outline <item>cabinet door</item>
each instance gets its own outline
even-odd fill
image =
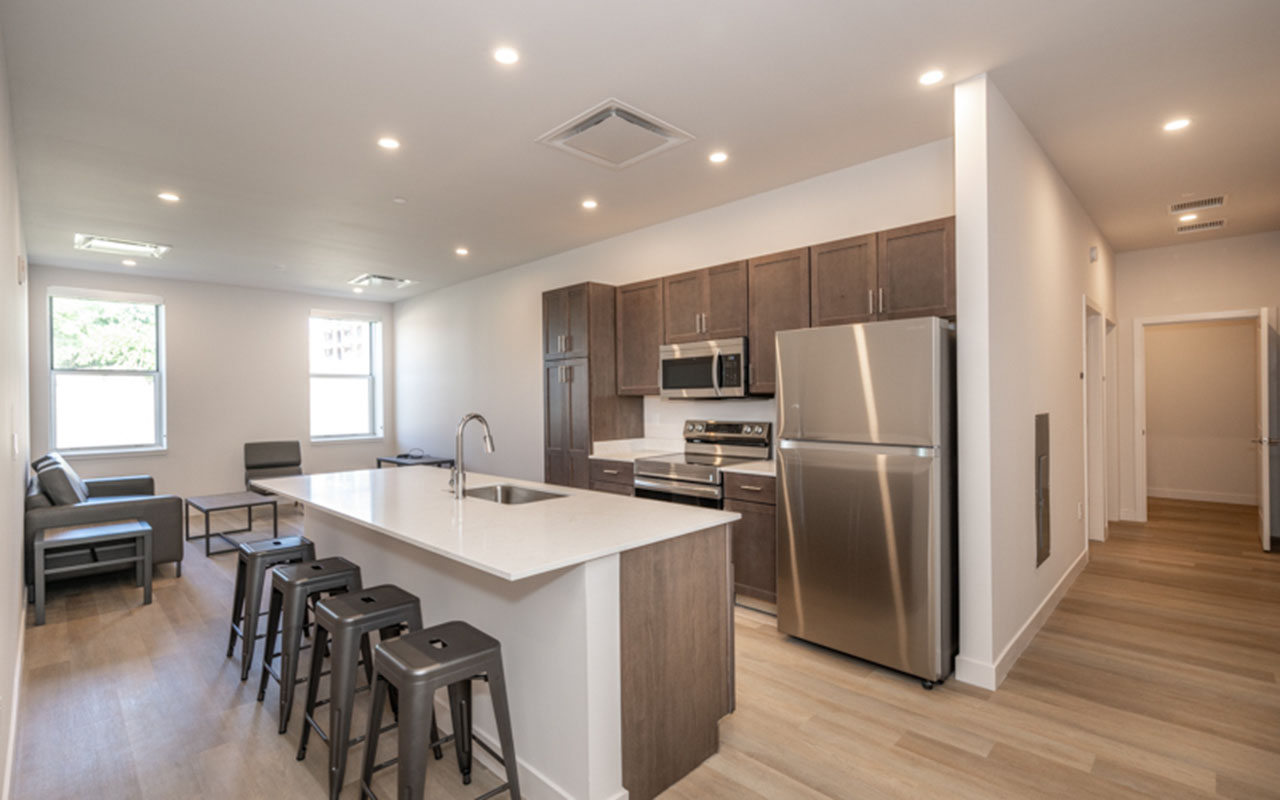
[[[665,343],[672,344],[704,340],[707,336],[702,330],[702,319],[706,311],[707,275],[704,269],[663,278]]]
[[[663,324],[663,281],[658,279],[618,287],[616,295],[617,375],[617,390],[619,395],[659,395],[659,347],[664,343]]]
[[[955,316],[955,293],[954,216],[933,221],[880,232],[878,236],[878,292],[883,292],[883,305],[877,300],[880,320],[925,316]]]
[[[814,326],[834,325],[866,322],[876,319],[877,287],[877,234],[863,236],[827,243],[811,247],[811,319]]]
[[[776,506],[735,500],[725,500],[724,510],[741,513],[742,519],[732,524],[733,545],[732,558],[734,569],[735,589],[738,593],[776,603]]]
[[[746,336],[748,331],[748,314],[747,265],[745,260],[707,268],[707,308],[703,326],[705,339],[720,339]]]
[[[565,381],[565,364],[561,361],[549,361],[544,363],[544,431],[545,437],[544,482],[560,485],[569,485],[571,477],[569,452],[571,439],[570,430],[570,401],[568,385]]]
[[[810,318],[809,251],[805,248],[753,259],[748,262],[749,326],[748,356],[749,369],[748,380],[749,392],[755,394],[772,394],[775,389],[776,332],[808,327]]]
[[[569,474],[566,485],[584,489],[589,488],[590,478],[591,429],[590,422],[590,390],[587,358],[563,361],[568,403],[568,449]]]
[[[543,359],[571,358],[584,356],[588,353],[589,326],[588,284],[581,284],[543,293]]]

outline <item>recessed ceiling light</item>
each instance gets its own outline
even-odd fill
[[[587,199],[582,201],[582,208],[590,210],[597,208],[598,204],[596,200],[592,199]]]
[[[712,163],[724,163],[728,157],[726,152],[722,151],[718,151],[711,153],[708,157]]]
[[[362,294],[365,290],[361,287],[357,286],[352,289],[353,293],[358,294]]]
[[[109,238],[95,235],[76,233],[73,239],[73,244],[76,249],[117,255],[160,258],[171,249],[168,245],[157,244]]]
[[[1167,122],[1162,128],[1167,132],[1173,132],[1187,128],[1190,124],[1190,120],[1186,118],[1180,118]]]
[[[455,253],[460,256],[465,256],[469,254],[469,250],[465,247],[459,247],[455,249]]]
[[[378,139],[377,143],[381,148],[389,150],[395,150],[400,148],[400,141],[391,137],[383,137]]]
[[[158,198],[166,202],[175,203],[179,202],[181,198],[177,193],[167,192],[162,192],[157,195]]]
[[[493,54],[494,59],[501,64],[508,65],[516,63],[519,59],[519,53],[513,48],[504,46],[496,49]]]
[[[133,267],[137,266],[137,261],[132,259],[125,259],[121,262],[123,266],[129,267]]]
[[[921,85],[929,86],[939,83],[944,77],[943,71],[936,69],[932,69],[922,74],[918,80]]]
[[[405,198],[396,196],[392,198],[393,203],[403,205],[407,203],[407,201]]]
[[[1179,221],[1183,222],[1187,222],[1192,221],[1198,218],[1198,215],[1194,213],[1187,213],[1189,214],[1184,214],[1179,217]]]

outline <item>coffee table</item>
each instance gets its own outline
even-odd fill
[[[239,543],[230,537],[234,534],[253,532],[253,511],[255,507],[271,505],[273,514],[271,535],[263,538],[274,538],[278,533],[278,497],[251,491],[236,492],[186,498],[185,531],[186,539],[205,538],[206,557],[237,551]],[[244,508],[247,513],[247,527],[240,529],[221,531],[210,531],[210,516],[211,512],[234,510]],[[204,533],[193,536],[190,532],[190,511],[193,508],[204,514]],[[213,537],[217,537],[230,546],[219,550],[212,550],[210,542]]]

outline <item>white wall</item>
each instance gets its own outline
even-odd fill
[[[375,456],[394,452],[393,308],[388,304],[201,283],[33,266],[30,290],[30,369],[31,431],[33,449],[43,452],[52,448],[49,431],[48,288],[53,287],[87,288],[162,296],[165,306],[165,328],[168,452],[105,457],[71,457],[75,468],[85,477],[137,474],[153,474],[160,492],[189,496],[238,490],[243,487],[243,444],[250,441],[280,439],[302,441],[304,471],[320,472],[373,467]],[[308,319],[311,309],[350,310],[382,319],[385,351],[384,441],[309,443],[309,386]]]
[[[1086,554],[1085,526],[1076,509],[1084,496],[1083,398],[1081,384],[1083,329],[1082,297],[1114,319],[1113,257],[1110,248],[1052,164],[992,82],[984,74],[958,84],[955,91],[958,324],[958,380],[960,515],[961,650],[957,678],[995,689]],[[1034,417],[1043,411],[1050,414],[1052,556],[1042,565],[1035,564]],[[1099,261],[1089,263],[1090,246],[1099,248]]]
[[[481,411],[491,423],[497,450],[492,456],[484,454],[475,436],[468,450],[468,463],[486,471],[540,480],[543,469],[543,437],[540,332],[542,291],[589,280],[615,285],[949,215],[953,212],[951,141],[943,140],[549,257],[396,304],[398,441],[402,448],[419,447],[440,455],[452,452],[455,422],[467,411]],[[645,398],[646,434],[652,437],[678,436],[678,422],[693,417],[773,419],[773,399],[693,403]]]
[[[0,755],[4,760],[0,797],[9,797],[15,746],[16,719],[26,599],[22,572],[23,506],[30,449],[28,444],[27,313],[27,288],[16,281],[17,259],[25,252],[19,222],[19,210],[7,78],[0,53],[0,404],[2,440],[0,444],[0,484],[9,487],[0,493],[0,526],[8,543],[5,557],[0,558]]]
[[[1255,505],[1257,501],[1257,453],[1251,441],[1256,435],[1258,369],[1256,319],[1150,326],[1145,337],[1147,400],[1148,496]]]
[[[1122,253],[1117,256],[1116,285],[1120,317],[1118,330],[1119,380],[1118,420],[1121,518],[1138,518],[1140,489],[1136,476],[1134,408],[1134,319],[1280,306],[1280,231],[1273,232]]]

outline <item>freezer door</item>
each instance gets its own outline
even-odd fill
[[[777,334],[778,438],[859,443],[930,446],[945,443],[944,399],[949,391],[949,352],[946,323],[937,317],[786,331]]]
[[[944,614],[941,562],[941,459],[932,449],[853,446],[783,440],[779,445],[778,572],[778,625],[779,631],[930,680],[942,679],[951,671],[950,655],[941,639],[941,619]]]

